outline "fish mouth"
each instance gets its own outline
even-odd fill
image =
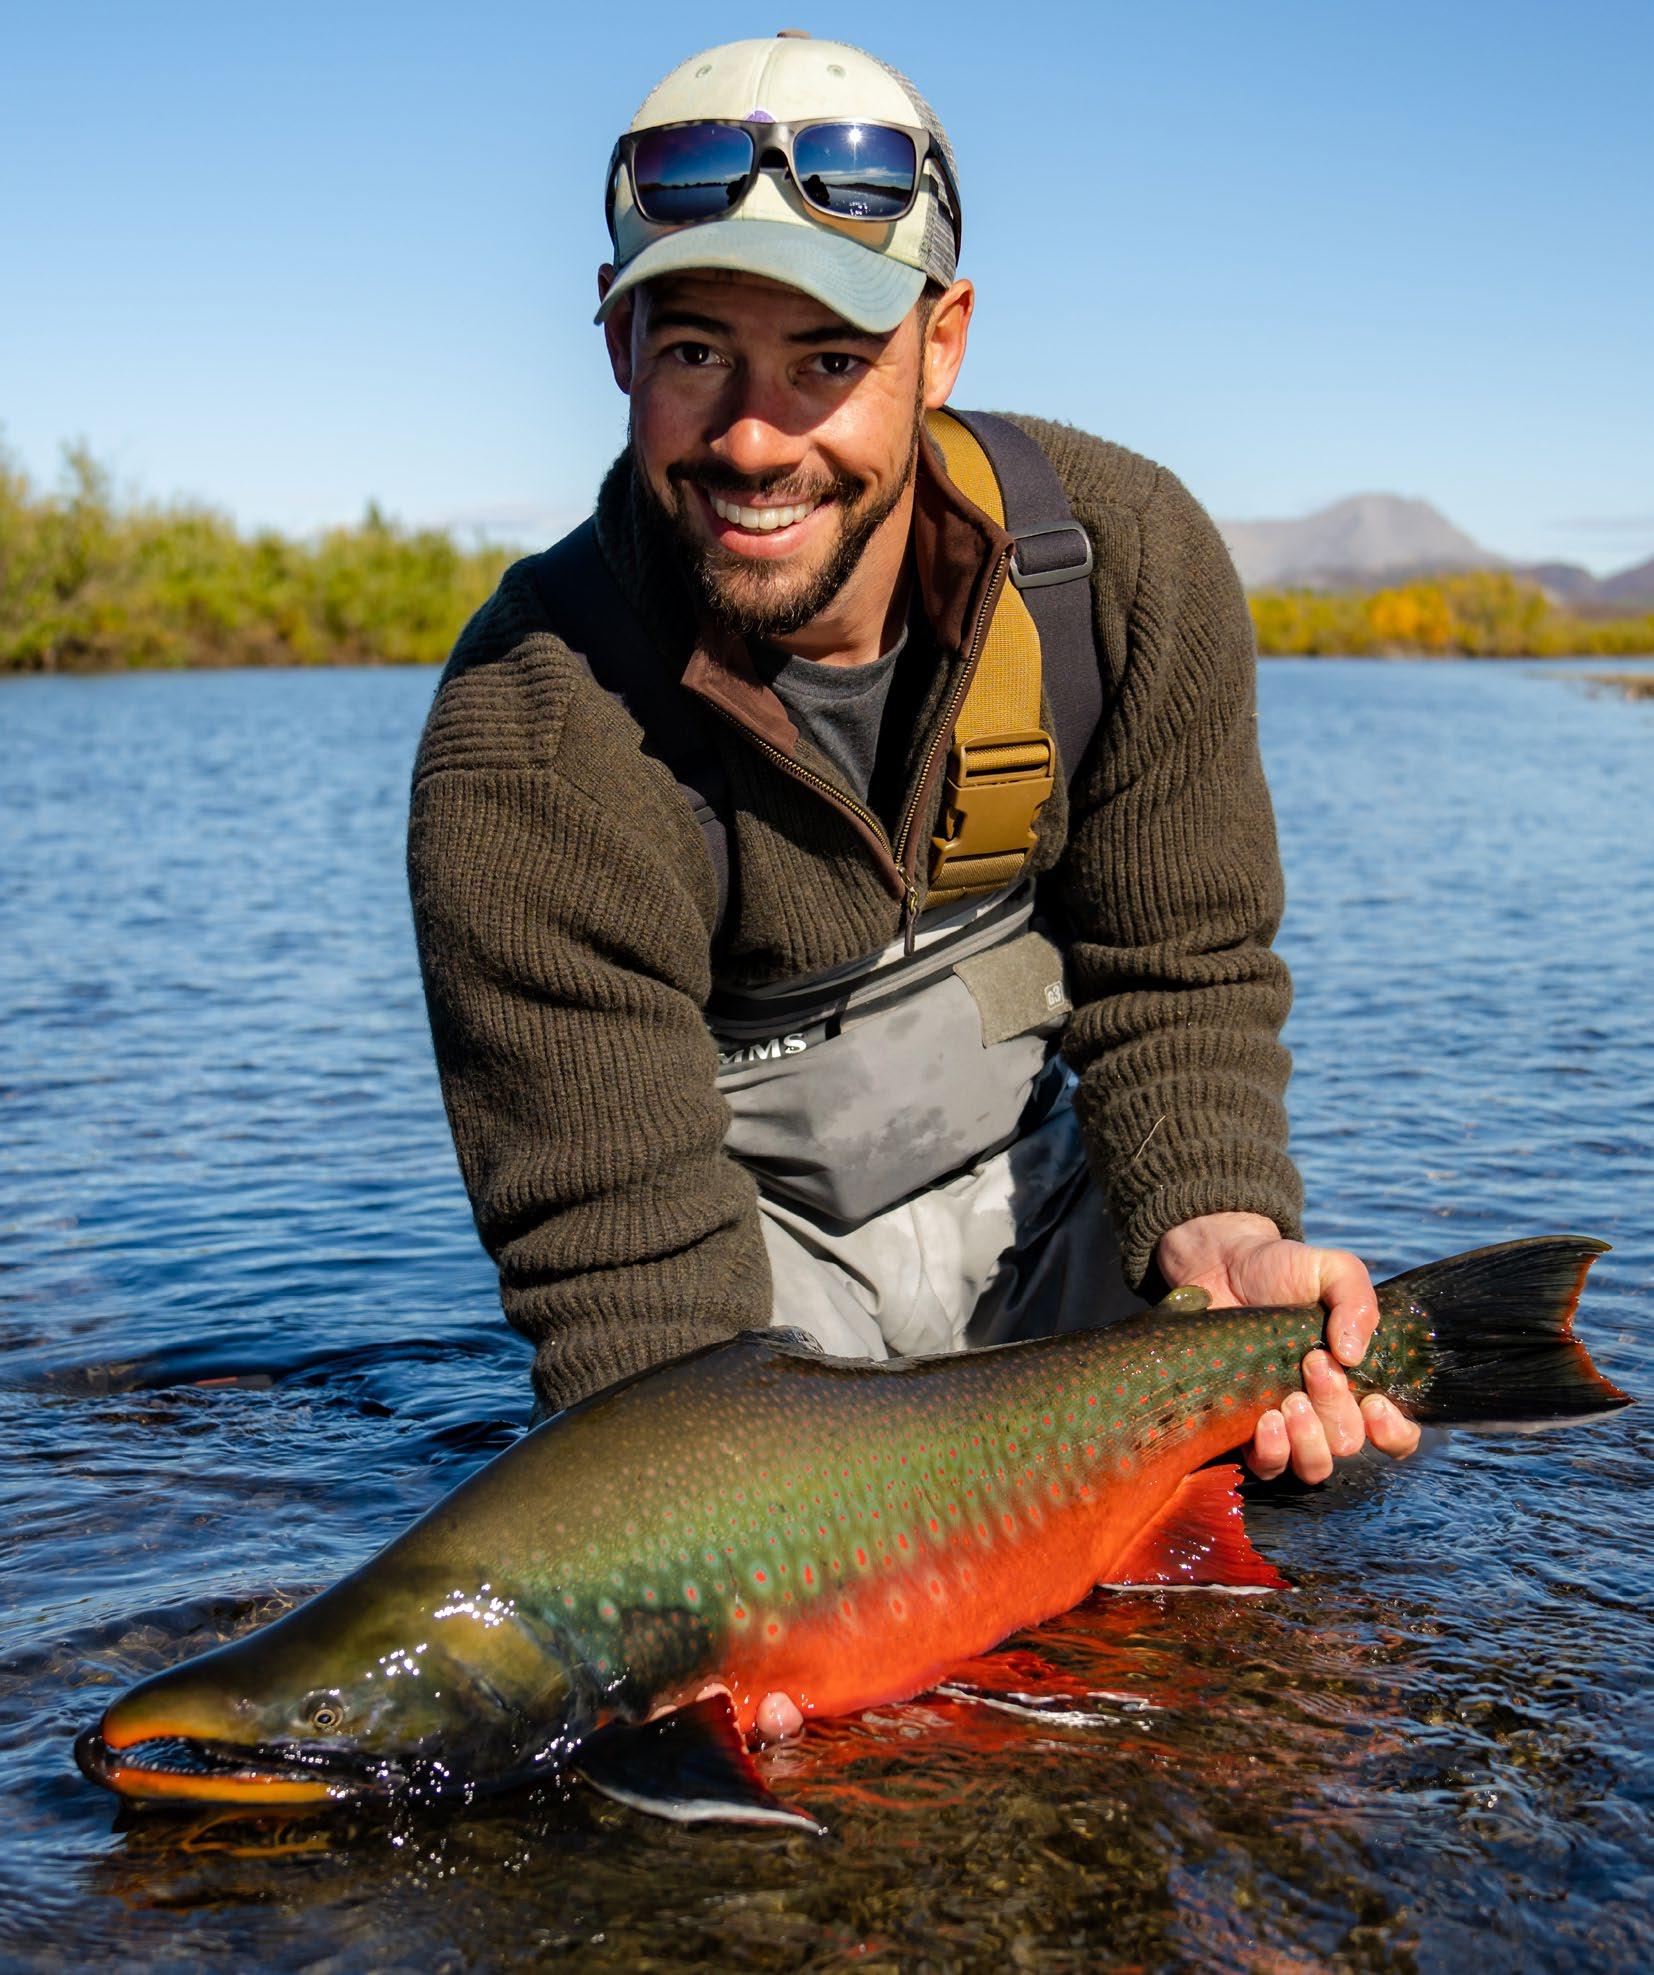
[[[154,1802],[212,1802],[283,1807],[344,1801],[372,1790],[370,1779],[334,1772],[337,1757],[330,1751],[325,1772],[318,1755],[296,1756],[292,1750],[268,1746],[244,1746],[187,1736],[155,1736],[112,1747],[99,1726],[87,1729],[73,1745],[77,1764],[88,1779],[132,1800]]]

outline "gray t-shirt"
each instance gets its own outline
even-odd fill
[[[760,671],[787,709],[800,733],[835,766],[859,801],[868,803],[877,755],[880,729],[892,679],[910,633],[905,626],[895,645],[876,660],[856,666],[835,666],[787,654],[765,645],[754,653]]]

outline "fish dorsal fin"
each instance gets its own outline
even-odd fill
[[[1209,1586],[1254,1589],[1286,1588],[1287,1580],[1254,1549],[1245,1529],[1238,1487],[1242,1473],[1237,1465],[1226,1464],[1200,1469],[1185,1477],[1163,1509],[1132,1541],[1123,1557],[1110,1569],[1107,1582],[1112,1585]]]
[[[773,1825],[820,1833],[824,1828],[806,1814],[786,1808],[763,1784],[740,1736],[729,1696],[720,1693],[640,1724],[612,1724],[597,1732],[577,1753],[571,1766],[599,1791],[625,1806],[679,1822],[727,1821]]]

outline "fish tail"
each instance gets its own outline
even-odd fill
[[[1373,1345],[1355,1376],[1358,1386],[1382,1392],[1417,1422],[1487,1427],[1533,1427],[1608,1415],[1631,1400],[1598,1372],[1570,1329],[1588,1270],[1609,1244],[1585,1236],[1555,1236],[1504,1243],[1437,1261],[1394,1277],[1377,1290],[1382,1318]]]

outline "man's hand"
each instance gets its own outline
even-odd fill
[[[1195,1285],[1209,1292],[1212,1307],[1326,1305],[1328,1350],[1312,1350],[1303,1362],[1305,1392],[1289,1395],[1282,1407],[1262,1414],[1244,1458],[1255,1474],[1270,1480],[1289,1467],[1304,1482],[1325,1481],[1336,1458],[1355,1454],[1367,1439],[1390,1456],[1403,1459],[1417,1448],[1421,1430],[1380,1395],[1369,1395],[1358,1408],[1342,1367],[1359,1364],[1380,1318],[1367,1267],[1351,1252],[1315,1248],[1282,1238],[1272,1222],[1254,1214],[1224,1213],[1194,1219],[1169,1230],[1157,1245],[1155,1259],[1168,1285]]]

